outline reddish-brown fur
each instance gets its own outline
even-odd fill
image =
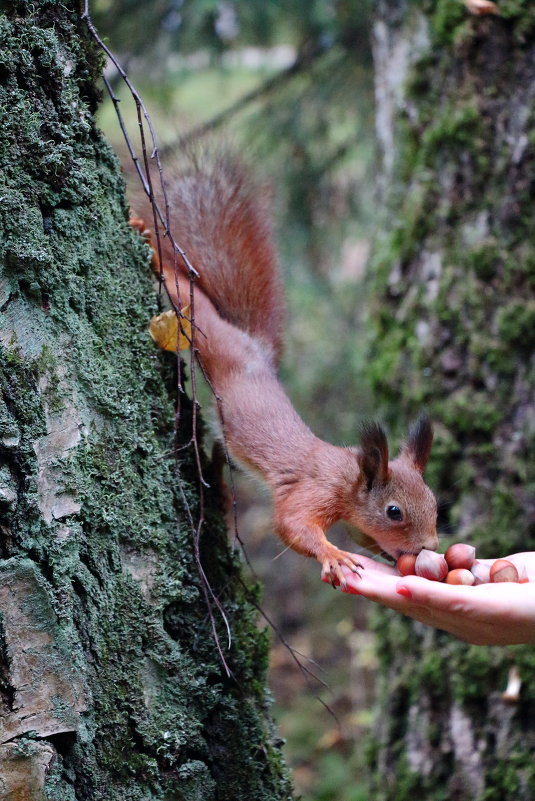
[[[243,167],[228,159],[216,162],[208,169],[196,167],[175,179],[170,190],[173,235],[200,274],[195,293],[195,321],[201,332],[195,337],[199,358],[221,402],[223,433],[231,455],[265,480],[273,493],[275,530],[285,543],[298,552],[320,560],[324,574],[343,582],[340,564],[358,568],[358,557],[332,546],[324,533],[336,520],[345,519],[363,531],[396,559],[403,551],[416,553],[422,548],[436,548],[436,500],[421,476],[429,455],[432,435],[429,424],[423,418],[412,430],[399,458],[389,462],[386,438],[379,426],[369,425],[363,432],[361,448],[337,448],[317,438],[296,413],[276,375],[281,350],[284,301],[271,233],[266,190],[254,184]],[[176,277],[171,253],[165,252],[163,271],[166,289],[176,303],[178,282],[183,305],[189,297],[189,280],[181,273]],[[389,520],[385,509],[393,505],[400,508],[404,520]]]

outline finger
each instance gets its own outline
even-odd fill
[[[495,624],[496,610],[485,596],[492,585],[482,585],[482,592],[476,591],[472,597],[465,593],[458,593],[457,590],[478,590],[480,588],[445,585],[416,577],[409,577],[412,591],[407,594],[399,594],[399,588],[410,582],[395,576],[390,576],[369,570],[365,570],[361,579],[356,580],[351,574],[347,576],[348,592],[361,595],[370,600],[404,614],[426,625],[445,630],[462,640],[476,644],[495,644],[501,641],[502,637]],[[465,595],[465,600],[448,598],[446,603],[440,603],[441,588],[436,592],[437,587],[443,587],[448,595]],[[423,585],[423,592],[418,593],[414,588],[414,583],[418,586]],[[435,603],[435,598],[438,593],[440,602]],[[500,596],[505,597],[506,593],[500,592]],[[477,601],[475,609],[471,605]]]
[[[383,562],[378,561],[372,558],[361,555],[353,555],[364,569],[391,575],[399,576],[399,572],[392,566]]]
[[[348,591],[358,594],[356,585],[351,582],[351,574],[358,577],[364,573],[371,572],[374,576],[379,577],[383,575],[399,579],[399,572],[394,568],[384,563],[378,562],[366,556],[351,554],[351,565],[348,566],[351,573],[344,573],[347,584],[351,583],[351,589],[348,585]],[[326,560],[322,568],[321,579],[326,583],[332,583],[332,576],[330,570],[330,562]],[[348,564],[343,560],[343,566]],[[353,566],[357,567],[356,571]]]
[[[512,582],[482,584],[477,586],[451,585],[411,576],[398,580],[397,593],[401,591],[413,608],[424,608],[435,613],[442,613],[451,619],[469,617],[474,621],[489,622],[496,620],[518,619],[520,610],[525,610],[521,614],[532,614],[530,610],[535,609],[535,586],[531,584],[520,584]]]
[[[490,585],[481,585],[477,587],[462,585],[452,585],[414,576],[406,576],[396,582],[396,592],[416,604],[440,610],[451,612],[461,612],[470,607],[477,601],[480,587],[485,588]]]
[[[400,579],[399,575],[395,575],[372,569],[364,569],[359,577],[345,571],[345,575],[347,586],[347,591],[354,594],[364,595],[368,599],[388,606],[392,608],[400,609],[408,604],[396,591],[397,583]]]

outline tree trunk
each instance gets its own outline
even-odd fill
[[[425,406],[436,423],[436,441],[429,479],[441,502],[441,523],[455,541],[472,541],[481,557],[535,549],[535,358],[535,242],[534,238],[535,146],[532,129],[535,112],[535,13],[531,5],[497,0],[502,16],[471,17],[461,3],[442,0],[418,4],[399,0],[378,1],[375,37],[379,137],[384,149],[385,228],[376,249],[373,296],[375,332],[370,372],[376,388],[389,405],[389,414],[404,421]],[[486,648],[465,645],[446,635],[385,612],[376,615],[381,665],[380,696],[376,732],[369,751],[374,801],[410,799],[533,799],[535,795],[535,654],[532,647]],[[502,697],[509,669],[516,664],[523,681],[519,702],[508,705]]]
[[[183,507],[186,498],[196,520],[199,510],[198,479],[191,448],[181,451],[182,496],[177,478],[174,435],[175,359],[157,354],[147,335],[148,320],[157,311],[145,246],[129,228],[118,165],[93,123],[100,58],[82,23],[78,2],[0,2],[1,189],[0,194],[0,387],[0,799],[110,800],[161,799],[286,799],[292,796],[269,718],[264,685],[267,639],[256,627],[255,590],[243,584],[239,561],[229,548],[220,503],[215,493],[207,491],[201,558],[215,595],[221,600],[230,624],[233,644],[225,655],[233,675],[227,679],[217,652],[194,555],[192,531]],[[191,416],[185,403],[180,434],[184,443],[190,439]],[[225,630],[215,608],[219,637],[226,642]]]

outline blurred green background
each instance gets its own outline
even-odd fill
[[[223,0],[96,0],[92,5],[92,16],[102,37],[121,62],[146,104],[167,162],[182,149],[181,138],[230,142],[272,186],[276,227],[288,301],[288,335],[282,379],[297,409],[317,434],[337,444],[354,444],[361,419],[373,415],[372,403],[362,376],[366,347],[365,269],[376,215],[371,40],[371,3],[366,0]],[[264,590],[263,607],[293,647],[318,663],[309,667],[329,686],[306,677],[274,634],[269,683],[275,698],[275,714],[298,794],[311,801],[359,801],[366,797],[358,779],[364,737],[371,720],[375,663],[373,635],[366,629],[367,602],[345,596],[320,583],[318,565],[283,549],[272,532],[269,502],[257,485],[238,475],[239,529]],[[109,64],[105,72],[121,102],[120,107],[136,146],[136,109],[124,84]],[[105,98],[100,111],[100,125],[122,159],[126,149],[112,103]],[[343,528],[332,539],[353,549]]]

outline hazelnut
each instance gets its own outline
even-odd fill
[[[411,575],[415,575],[415,569],[416,555],[414,554],[405,553],[400,556],[397,561],[396,565],[399,572],[402,576]]]
[[[503,582],[518,582],[519,578],[518,571],[513,563],[505,559],[499,559],[494,562],[490,568],[490,580],[492,583]]]
[[[442,581],[448,573],[448,566],[443,555],[437,553],[423,548],[417,556],[415,564],[415,569],[416,575],[422,577],[435,581]]]
[[[490,566],[485,563],[479,562],[476,560],[471,567],[470,570],[474,576],[475,580],[475,585],[479,585],[485,583],[490,583]]]
[[[465,568],[469,570],[474,562],[475,556],[475,547],[464,543],[457,543],[450,546],[446,551],[444,555],[450,569]]]
[[[476,580],[475,577],[471,571],[465,568],[456,568],[450,571],[449,571],[445,579],[445,583],[460,585],[466,585],[470,586],[474,584]]]

